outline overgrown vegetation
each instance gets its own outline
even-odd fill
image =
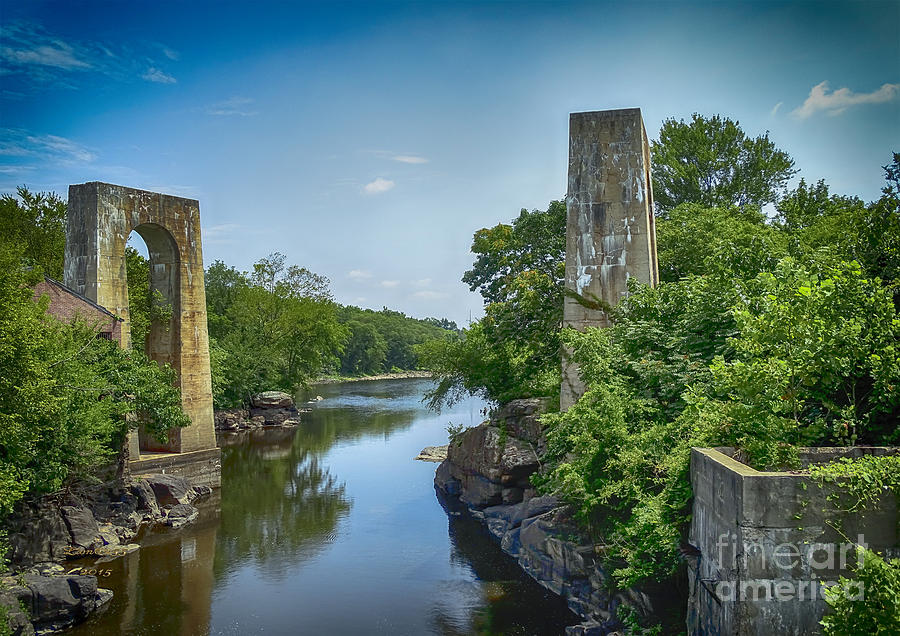
[[[563,244],[518,229],[540,218],[564,237],[565,207],[559,203],[546,212],[525,213],[512,224],[478,231],[473,244],[476,267],[463,278],[486,298],[485,318],[467,328],[460,342],[435,346],[426,358],[439,377],[435,402],[469,392],[502,403],[514,398],[554,393],[563,343],[572,351],[588,391],[567,413],[544,416],[549,443],[544,472],[535,481],[572,504],[597,541],[608,545],[609,565],[620,585],[668,578],[681,563],[677,548],[687,529],[690,507],[689,459],[691,446],[736,445],[758,469],[795,465],[797,445],[894,444],[900,441],[900,319],[897,312],[900,253],[900,154],[886,168],[887,184],[880,199],[867,204],[857,198],[832,195],[823,181],[784,192],[794,161],[764,136],[750,139],[729,119],[695,116],[690,123],[667,120],[653,149],[655,189],[665,197],[657,233],[662,284],[654,289],[631,281],[630,295],[611,312],[612,328],[569,333],[561,331]],[[767,219],[759,206],[776,200],[776,215]]]
[[[129,427],[142,423],[148,432],[164,439],[169,429],[189,425],[189,419],[183,413],[173,370],[148,360],[141,352],[121,350],[114,341],[97,338],[96,326],[79,320],[67,325],[46,314],[47,298],[35,303],[32,286],[44,278],[44,265],[57,262],[42,252],[31,253],[31,242],[21,242],[18,233],[4,233],[0,242],[0,382],[0,519],[7,516],[26,493],[54,492],[73,479],[86,477],[98,466],[115,460]],[[7,196],[0,204],[4,218],[35,218],[31,205],[46,206],[49,197],[33,197],[21,189],[22,202]],[[138,412],[140,418],[129,421],[125,415]]]
[[[564,275],[566,210],[564,202],[552,201],[546,211],[522,211],[511,225],[501,224],[475,232],[472,251],[477,257],[472,269],[466,272],[463,278],[472,291],[478,291],[485,300],[485,317],[464,329],[460,338],[447,341],[434,340],[418,348],[423,366],[435,372],[438,382],[429,396],[433,408],[453,402],[466,394],[475,394],[492,401],[502,403],[518,397],[558,396],[560,381],[559,359]]]
[[[854,578],[840,577],[837,584],[826,589],[825,598],[830,610],[822,619],[823,636],[857,636],[861,634],[870,634],[876,636],[891,636],[900,633],[900,558],[887,560],[874,551],[858,546],[857,562],[861,564],[856,570]]]

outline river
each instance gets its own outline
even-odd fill
[[[437,500],[432,481],[436,464],[412,460],[424,446],[445,444],[447,423],[473,425],[481,422],[482,401],[470,398],[437,415],[420,402],[430,380],[390,380],[318,386],[315,392],[322,396],[297,429],[263,430],[219,436],[223,453],[221,493],[202,505],[200,520],[184,529],[149,533],[141,539],[142,550],[100,566],[109,572],[99,582],[116,593],[107,610],[68,633],[74,636],[141,635],[269,634],[352,635],[562,634],[565,625],[579,622],[562,601],[530,580],[487,534],[481,524],[467,517],[448,515]]]

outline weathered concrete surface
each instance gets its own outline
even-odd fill
[[[688,559],[689,594],[687,625],[689,634],[727,634],[737,636],[771,634],[798,635],[819,633],[819,622],[826,608],[819,585],[852,575],[847,566],[855,563],[855,552],[849,540],[896,557],[898,553],[898,503],[890,493],[885,493],[875,511],[849,516],[841,514],[827,497],[834,492],[830,487],[820,488],[806,474],[758,471],[732,458],[733,449],[693,449],[691,461],[691,475],[694,497],[689,542],[699,550],[699,555]],[[803,463],[819,463],[843,456],[896,453],[899,449],[855,448],[841,449],[808,449],[800,454]],[[839,520],[845,538],[831,525]]]
[[[627,294],[627,282],[630,277],[655,286],[658,282],[655,227],[653,213],[649,145],[640,110],[630,109],[577,113],[570,114],[567,213],[566,288],[590,301],[598,300],[614,306]],[[564,301],[564,326],[582,330],[588,327],[604,327],[610,325],[605,312],[582,305],[574,298],[567,295]],[[584,393],[585,388],[579,377],[577,368],[564,353],[561,407],[564,411]]]
[[[219,448],[214,448],[206,450],[177,454],[143,454],[140,459],[130,463],[131,474],[137,479],[159,473],[181,477],[187,479],[196,486],[221,487],[221,452]]]
[[[192,426],[170,432],[168,443],[161,445],[150,436],[141,436],[139,450],[185,452],[215,448],[204,278],[198,201],[97,182],[90,182],[69,187],[64,283],[69,287],[124,319],[121,344],[126,347],[130,344],[127,282],[124,249],[130,233],[135,230],[146,242],[150,258],[151,284],[172,307],[172,317],[168,324],[153,323],[146,346],[148,355],[157,361],[171,364],[178,374],[184,409],[191,419]],[[131,444],[132,458],[137,454]]]

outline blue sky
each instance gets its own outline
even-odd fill
[[[463,324],[481,314],[481,300],[459,280],[472,261],[469,249],[473,232],[565,196],[569,112],[640,106],[652,138],[665,118],[718,113],[737,120],[749,135],[764,133],[794,158],[807,182],[824,178],[833,192],[877,199],[892,149],[900,152],[900,2],[822,2],[360,3],[72,1],[54,2],[0,0],[0,192],[12,192],[18,184],[65,194],[68,184],[98,180],[200,199],[205,263],[220,259],[243,270],[273,251],[330,278],[338,301],[379,309],[385,305],[415,316],[444,316]]]

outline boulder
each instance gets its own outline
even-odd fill
[[[294,406],[294,400],[289,394],[278,391],[265,391],[251,397],[251,404],[257,408],[277,408],[290,407]]]
[[[451,473],[451,469],[449,460],[445,460],[437,467],[434,480],[435,486],[438,490],[449,496],[459,496],[461,491],[460,483]]]
[[[30,615],[33,626],[39,632],[57,631],[71,626],[84,620],[91,613],[111,598],[111,592],[107,590],[99,591],[96,576],[41,576],[27,573],[24,577],[25,586],[12,586],[9,591],[22,602]]]
[[[545,439],[539,419],[540,415],[548,410],[550,400],[546,398],[531,398],[526,399],[513,400],[494,413],[491,419],[494,425],[503,426],[509,435],[528,442],[533,445],[539,454],[544,452]]]
[[[138,506],[137,509],[146,511],[155,517],[159,516],[160,512],[155,493],[146,479],[142,479],[131,486],[131,492],[136,497]]]
[[[501,433],[500,429],[487,423],[464,431],[455,442],[449,445],[448,458],[460,473],[481,475],[492,482],[506,486],[526,487],[530,485],[528,479],[539,467],[537,455],[529,443]],[[454,476],[460,478],[455,471]]]
[[[155,496],[157,503],[161,506],[184,504],[190,503],[191,500],[192,486],[189,480],[173,475],[159,474],[149,476],[140,481],[146,482],[152,490]]]
[[[496,506],[502,502],[502,486],[478,474],[463,474],[460,480],[461,490],[460,500],[472,508],[480,509],[490,506]]]
[[[234,408],[215,411],[214,416],[215,428],[218,430],[236,430],[246,425],[249,418],[249,413],[246,409],[240,408]]]
[[[178,528],[192,522],[197,518],[199,513],[196,508],[188,504],[178,504],[169,510],[163,523],[174,528]]]
[[[424,448],[414,459],[417,460],[433,462],[443,462],[447,457],[448,445],[442,446],[429,446]]]
[[[85,507],[63,506],[60,509],[70,534],[72,544],[85,548],[91,547],[95,544],[103,544],[98,524],[91,511]]]
[[[26,614],[20,605],[18,596],[7,590],[0,589],[0,607],[5,608],[7,615],[7,624],[10,630],[8,633],[12,636],[33,636],[35,632],[31,622]],[[0,625],[0,633],[2,633],[2,625]]]

